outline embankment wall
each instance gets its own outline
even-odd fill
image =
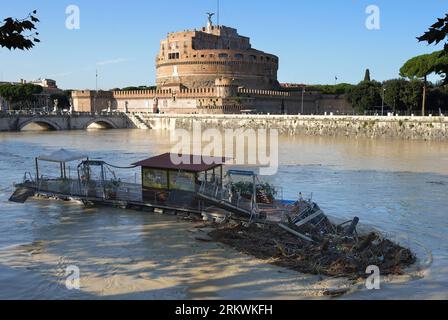
[[[143,114],[142,118],[151,128],[156,129],[169,130],[177,128],[192,129],[194,121],[199,121],[204,129],[210,128],[227,129],[255,129],[274,128],[278,130],[280,134],[292,135],[301,134],[320,136],[342,136],[376,138],[397,138],[411,140],[441,140],[448,141],[448,117],[383,117],[361,116],[290,116],[258,115],[167,115]]]

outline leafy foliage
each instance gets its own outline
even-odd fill
[[[404,79],[394,79],[383,82],[383,88],[385,89],[384,94],[384,103],[392,108],[393,112],[405,110],[407,109],[406,105],[403,101],[401,96],[405,90],[409,82]]]
[[[426,54],[414,57],[409,60],[404,64],[400,70],[400,75],[411,79],[416,78],[425,78],[432,73],[440,73],[439,68],[440,65],[448,64],[448,56],[441,55],[443,51],[437,51],[430,54]]]
[[[37,12],[36,10],[31,13],[24,19],[20,20],[11,18],[11,17],[4,19],[3,23],[0,27],[0,46],[8,48],[10,50],[14,49],[25,50],[30,50],[35,44],[41,41],[35,37],[40,33],[32,31],[36,30],[35,24],[40,21],[36,16]],[[29,34],[24,34],[27,32],[32,32]]]
[[[419,112],[422,105],[422,97],[424,84],[421,80],[416,78],[411,81],[401,78],[388,80],[382,83],[374,81],[368,82],[364,81],[360,82],[357,86],[353,86],[351,90],[346,94],[346,98],[360,115],[369,110],[376,109],[382,104],[382,96],[384,93],[384,104],[386,108],[395,112],[410,114]],[[431,85],[428,95],[428,109],[434,113],[438,112],[439,108],[443,111],[447,111],[448,105],[443,101],[448,101],[448,88],[440,87],[435,87]]]
[[[362,113],[367,110],[373,107],[379,106],[382,102],[382,98],[380,93],[381,89],[381,83],[374,81],[363,81],[357,85],[353,87],[347,92],[346,96],[347,100],[351,103],[353,107],[358,113]]]
[[[272,203],[274,200],[278,192],[275,187],[267,183],[261,183],[256,185],[257,198],[257,202],[264,203]],[[247,199],[251,199],[253,195],[253,182],[238,182],[232,184],[232,192],[238,192],[242,197]]]
[[[429,111],[434,114],[436,114],[441,110],[445,112],[448,105],[448,91],[447,87],[437,87],[435,88],[431,88],[429,92],[428,93],[428,106],[430,107]]]
[[[427,32],[426,32],[421,36],[417,38],[420,42],[426,42],[429,44],[438,44],[448,37],[448,14],[446,14],[444,18],[439,18],[437,22],[431,26]],[[444,47],[444,51],[447,55],[448,53],[448,42]]]
[[[117,89],[117,91],[131,91],[148,90],[154,90],[158,87],[154,86],[141,86],[135,87],[137,86],[132,86],[130,87],[126,87],[121,89]]]
[[[400,99],[406,107],[405,111],[409,114],[415,112],[417,112],[420,108],[422,100],[421,98],[423,93],[423,84],[421,80],[414,79],[407,83],[407,84],[400,93]]]
[[[436,23],[431,26],[428,31],[421,36],[417,38],[420,42],[426,42],[429,44],[434,44],[436,45],[448,38],[448,14],[446,14],[444,18],[439,18]],[[445,59],[442,64],[441,62],[435,66],[434,72],[444,75],[444,84],[448,84],[448,63]],[[448,41],[444,46],[444,50],[440,52],[440,58],[448,58]]]
[[[422,78],[424,79],[423,85],[422,100],[422,115],[426,115],[427,86],[427,78],[429,74],[436,73],[440,74],[441,66],[448,65],[448,55],[443,55],[443,51],[437,51],[430,54],[426,54],[415,57],[407,61],[400,70],[400,75],[409,79]]]
[[[36,100],[35,95],[41,93],[43,89],[41,86],[30,84],[22,84],[18,85],[8,84],[0,85],[0,96],[9,101],[10,104],[19,102],[23,103],[28,102],[32,102]]]
[[[324,94],[342,95],[347,93],[349,89],[353,87],[353,85],[352,84],[344,83],[339,83],[341,84],[333,85],[318,85],[312,86]]]

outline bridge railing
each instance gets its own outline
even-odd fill
[[[125,116],[125,114],[118,110],[114,110],[110,112],[100,111],[102,112],[93,112],[61,111],[52,112],[39,110],[13,110],[11,111],[4,111],[0,112],[0,115],[13,116],[62,116],[66,115],[73,116]]]

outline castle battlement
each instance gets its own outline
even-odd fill
[[[239,94],[254,96],[261,96],[280,97],[290,97],[292,96],[290,92],[281,91],[269,90],[251,89],[243,88],[239,88],[238,91]]]
[[[163,98],[161,97],[168,98],[176,97],[183,98],[181,97],[188,98],[216,97],[216,89],[212,87],[205,87],[203,88],[185,89],[181,89],[177,91],[170,89],[151,90],[123,91],[113,91],[113,98],[124,99],[137,99],[139,98],[144,99]]]

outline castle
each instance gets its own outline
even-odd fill
[[[179,114],[228,114],[251,113],[290,114],[317,114],[326,112],[343,113],[351,112],[351,108],[342,97],[323,95],[309,88],[284,86],[279,83],[277,76],[279,65],[279,57],[252,48],[249,38],[239,35],[236,29],[214,25],[211,18],[213,14],[209,14],[207,26],[198,30],[170,33],[160,43],[160,51],[156,58],[157,88],[153,90],[123,91],[72,91],[73,109],[80,112],[97,112],[105,110],[118,110],[124,112]]]

